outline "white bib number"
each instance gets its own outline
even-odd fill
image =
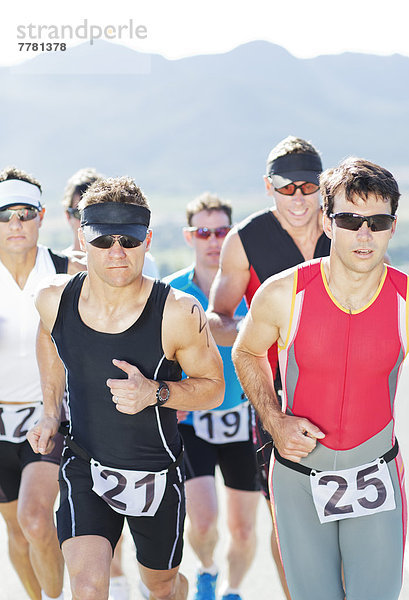
[[[374,514],[379,512],[396,509],[394,491],[387,464],[384,459],[378,459],[373,462],[346,470],[314,472],[310,474],[311,487],[316,510],[321,523]]]
[[[193,425],[196,435],[207,442],[215,444],[221,444],[233,442],[246,441],[249,439],[249,413],[248,402],[245,402],[231,409],[226,410],[204,411],[193,411]]]
[[[154,516],[161,502],[165,492],[167,479],[166,475],[167,471],[155,472],[138,471],[115,469],[104,466],[92,459],[90,464],[93,483],[93,491],[105,501],[112,509],[121,514],[129,516]]]
[[[23,443],[26,439],[26,435],[31,428],[38,422],[42,412],[42,406],[39,402],[35,404],[9,405],[5,404],[0,405],[0,441],[7,441],[15,443]]]

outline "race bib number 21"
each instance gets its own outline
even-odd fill
[[[342,519],[369,515],[384,511],[396,509],[394,491],[387,464],[382,458],[373,462],[346,470],[332,471],[312,472],[310,476],[311,487],[316,510],[321,523],[329,522]]]
[[[129,516],[154,516],[161,502],[165,492],[167,479],[167,470],[158,473],[115,469],[104,466],[92,459],[90,464],[93,483],[93,491],[103,499],[112,509],[121,514]]]

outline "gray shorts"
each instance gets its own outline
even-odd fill
[[[394,490],[396,506],[394,510],[321,524],[318,517],[312,497],[309,477],[281,464],[273,456],[270,474],[272,502],[284,570],[292,600],[304,600],[309,597],[318,600],[343,600],[345,596],[342,580],[342,567],[344,572],[347,600],[398,600],[402,582],[403,556],[406,533],[406,503],[402,480],[403,470],[400,454],[388,464]]]

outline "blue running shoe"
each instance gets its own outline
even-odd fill
[[[221,600],[242,600],[240,595],[238,594],[227,594],[222,596]]]
[[[219,575],[212,575],[209,573],[205,572],[203,573],[198,573],[196,581],[196,593],[193,600],[215,600],[215,593],[217,577]]]

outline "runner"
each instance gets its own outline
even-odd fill
[[[97,172],[94,168],[84,168],[79,170],[68,179],[64,193],[63,202],[66,217],[73,234],[72,244],[61,252],[69,256],[73,255],[79,257],[83,256],[79,243],[78,234],[78,230],[80,226],[80,213],[78,205],[83,195],[90,185],[103,176]],[[144,275],[155,278],[159,278],[159,273],[154,258],[149,251],[145,255],[143,271]],[[122,573],[120,562],[116,560],[116,556],[114,556],[113,567],[114,571]]]
[[[82,168],[72,175],[68,180],[64,191],[63,204],[67,220],[72,232],[72,244],[61,252],[69,256],[84,257],[85,253],[81,250],[79,241],[78,232],[80,225],[80,213],[78,205],[83,195],[92,184],[103,176],[93,168]],[[122,549],[123,537],[122,535],[115,549],[110,571],[110,600],[129,600],[129,586],[122,567]],[[155,279],[159,278],[159,273],[154,259],[148,251],[144,258],[143,274],[154,278]],[[141,580],[139,584],[141,592],[144,598],[149,598],[149,592]]]
[[[200,562],[196,585],[195,600],[214,600],[218,568],[214,563],[214,552],[218,539],[217,525],[218,513],[218,504],[215,481],[215,466],[219,465],[224,478],[227,506],[227,521],[230,537],[227,559],[228,567],[227,580],[221,594],[222,600],[240,600],[239,587],[253,560],[256,544],[255,528],[259,486],[255,453],[250,436],[249,406],[234,371],[230,347],[219,347],[223,361],[226,392],[223,404],[215,410],[184,414],[179,427],[185,446],[187,511],[189,518],[188,537],[192,547]],[[190,293],[198,299],[206,311],[210,287],[217,271],[222,243],[231,227],[232,208],[229,203],[221,201],[217,196],[205,193],[188,204],[186,212],[188,226],[184,228],[185,241],[194,249],[194,264],[166,278],[165,281],[175,288]],[[243,316],[248,310],[243,299],[236,314]]]
[[[384,255],[395,230],[399,191],[394,177],[382,167],[361,159],[351,158],[344,161],[335,169],[326,171],[321,178],[321,191],[324,201],[324,231],[331,240],[330,258],[315,260],[267,280],[255,296],[233,352],[233,359],[243,386],[275,442],[275,457],[271,462],[271,480],[272,498],[282,558],[292,599],[342,599],[397,600],[401,589],[404,545],[406,532],[406,505],[403,486],[403,467],[394,433],[394,400],[399,372],[406,353],[409,328],[407,294],[409,277],[384,263]],[[283,386],[282,412],[276,397],[267,359],[268,348],[277,340],[279,345],[279,363]],[[345,593],[342,581],[342,570],[345,578]]]
[[[240,317],[233,317],[236,308],[244,294],[249,305],[256,290],[268,277],[311,258],[329,255],[330,242],[322,230],[322,216],[318,186],[318,178],[322,168],[321,160],[318,152],[312,144],[300,138],[289,136],[277,144],[268,154],[266,174],[264,178],[267,196],[275,202],[272,207],[251,215],[230,232],[223,246],[221,264],[210,294],[209,321],[217,344],[232,345],[237,335],[237,329],[240,325]],[[262,490],[270,507],[268,485],[268,466],[272,447],[268,446],[260,454]],[[289,598],[274,530],[272,530],[271,539],[272,552],[285,593]],[[254,443],[258,449],[272,441],[270,435],[264,431],[256,414],[256,425],[254,429]],[[277,352],[275,344],[268,353],[277,392],[281,395],[281,384],[277,368]]]
[[[153,599],[182,600],[187,598],[187,579],[178,573],[183,544],[184,496],[182,445],[178,430],[175,410],[205,410],[217,406],[222,401],[224,389],[221,360],[207,326],[203,310],[195,299],[142,275],[143,260],[151,242],[150,213],[146,199],[132,180],[124,177],[97,181],[85,193],[79,206],[81,211],[80,245],[87,255],[88,272],[70,279],[63,278],[40,291],[37,301],[41,319],[38,341],[38,355],[44,395],[44,415],[28,435],[34,450],[44,455],[53,450],[53,437],[58,430],[60,405],[65,383],[64,366],[67,376],[70,422],[69,433],[60,471],[60,507],[57,514],[58,535],[69,573],[73,597],[108,598],[110,562],[126,516],[135,543],[141,576]],[[190,377],[180,382],[182,367]]]
[[[62,598],[63,560],[58,544],[53,518],[53,508],[58,490],[57,478],[63,440],[61,435],[57,438],[54,451],[46,457],[34,454],[25,435],[41,413],[42,394],[35,352],[35,341],[39,319],[34,304],[34,294],[42,279],[57,272],[73,273],[85,267],[56,254],[38,243],[39,232],[45,213],[41,200],[41,185],[35,178],[12,166],[0,172],[0,277],[2,293],[0,303],[0,511],[7,525],[10,558],[30,599]]]

